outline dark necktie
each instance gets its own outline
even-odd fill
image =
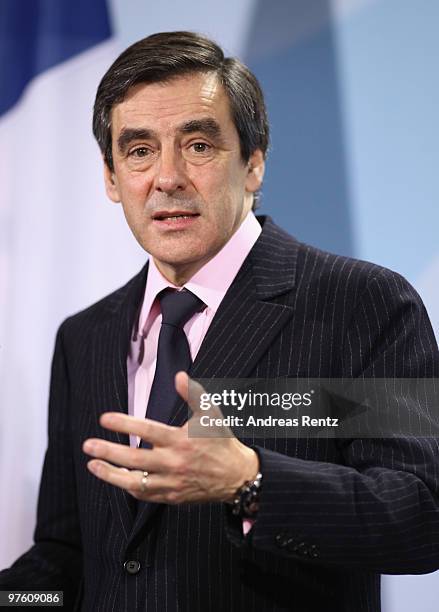
[[[176,291],[167,289],[161,292],[158,296],[160,303],[162,315],[162,321],[158,343],[156,368],[146,413],[147,418],[167,423],[171,416],[177,400],[177,393],[175,389],[175,375],[179,370],[188,371],[192,363],[188,341],[183,327],[196,312],[204,309],[204,303],[188,290]]]

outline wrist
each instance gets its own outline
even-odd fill
[[[233,479],[229,486],[229,490],[224,500],[227,503],[232,504],[236,496],[236,492],[247,482],[254,480],[259,472],[259,458],[256,452],[250,447],[246,446],[236,439],[233,441],[236,442],[238,447],[236,466],[234,472]]]
[[[251,448],[246,446],[237,440],[235,440],[238,445],[239,453],[237,454],[238,460],[237,462],[240,467],[238,477],[234,479],[231,494],[227,496],[226,502],[232,505],[232,513],[237,516],[243,519],[247,518],[252,519],[256,518],[259,507],[259,496],[262,483],[262,475],[260,471],[260,463],[258,454]]]
[[[242,519],[256,519],[259,509],[259,497],[262,486],[262,475],[259,471],[254,480],[244,482],[244,485],[237,490],[232,505],[232,514],[241,518]]]

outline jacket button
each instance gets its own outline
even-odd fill
[[[288,538],[287,543],[286,541],[286,546],[289,552],[295,552],[296,544],[296,542],[294,538]]]
[[[300,542],[297,546],[296,551],[300,554],[304,556],[307,556],[308,552],[308,550],[305,542]]]
[[[124,566],[125,569],[128,574],[133,575],[137,574],[140,570],[141,566],[140,562],[136,560],[127,560],[129,561],[125,561]]]
[[[277,534],[275,538],[276,544],[279,548],[285,548],[287,545],[288,539],[288,535],[284,532],[280,532],[282,533]]]
[[[316,545],[311,545],[309,552],[309,553],[312,558],[316,558],[319,556],[318,549]]]

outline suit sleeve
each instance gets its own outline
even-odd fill
[[[73,609],[80,585],[82,569],[81,541],[76,496],[71,434],[69,419],[69,382],[63,344],[63,325],[57,335],[52,365],[49,407],[49,439],[44,464],[39,494],[37,520],[37,524],[34,535],[35,544],[14,563],[11,567],[0,572],[0,588],[4,590],[16,589],[33,590],[64,590],[64,610]]]
[[[439,448],[437,438],[398,437],[384,439],[353,439],[339,440],[342,459],[341,464],[306,460],[255,447],[260,459],[263,482],[258,517],[248,537],[240,538],[230,522],[229,533],[236,544],[252,547],[286,557],[311,563],[362,569],[382,573],[425,573],[439,569]],[[425,308],[415,291],[401,276],[383,269],[368,285],[359,298],[346,330],[342,357],[345,377],[366,377],[431,378],[438,376],[438,350]]]

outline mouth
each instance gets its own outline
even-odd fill
[[[153,214],[152,219],[153,224],[162,235],[176,234],[181,236],[181,232],[193,231],[197,224],[197,220],[200,216],[200,214],[184,210],[162,210]]]
[[[187,211],[182,211],[178,210],[176,211],[159,211],[153,214],[152,219],[155,221],[177,221],[183,219],[191,219],[199,216],[199,213],[195,213]]]

